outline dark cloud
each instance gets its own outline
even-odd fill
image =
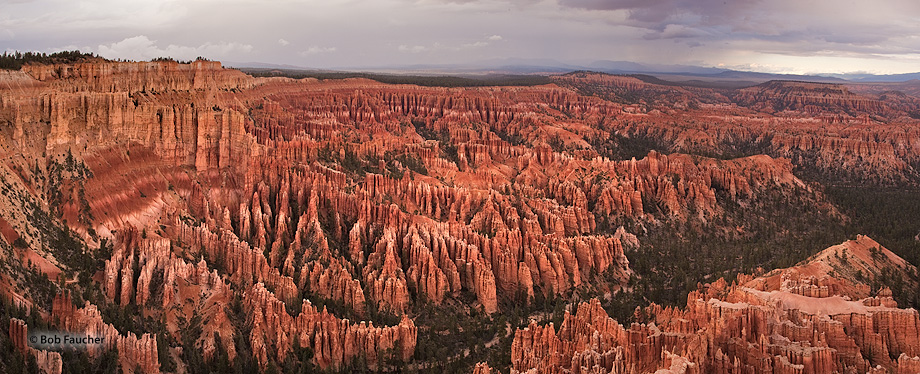
[[[559,0],[560,5],[591,10],[617,10],[641,8],[648,7],[652,7],[659,3],[664,3],[672,1],[670,0],[586,0]]]
[[[762,0],[651,0],[647,1],[637,0],[614,0],[610,1],[598,0],[560,0],[560,5],[570,7],[591,10],[622,10],[629,11],[629,19],[657,28],[663,29],[664,25],[683,19],[696,20],[702,24],[721,24],[728,19],[737,17],[756,6]]]
[[[823,33],[821,37],[822,40],[832,43],[858,45],[877,44],[885,42],[891,38],[891,34],[881,33],[876,33],[877,29],[866,32],[834,33]]]

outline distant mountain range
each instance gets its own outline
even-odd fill
[[[384,73],[390,74],[435,75],[527,74],[561,74],[573,71],[584,70],[615,74],[646,74],[677,83],[698,84],[709,84],[716,83],[734,85],[757,84],[772,80],[795,80],[827,83],[866,82],[901,82],[920,79],[920,72],[914,73],[883,75],[861,73],[801,75],[754,72],[688,65],[656,64],[649,64],[626,61],[614,61],[604,60],[579,63],[565,63],[550,59],[536,59],[507,58],[486,60],[467,64],[423,64],[380,66],[354,66],[335,69],[320,69],[290,65],[258,62],[224,62],[225,66],[240,68],[287,69],[318,71],[338,71]]]

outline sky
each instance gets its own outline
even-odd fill
[[[187,60],[201,56],[220,61],[273,63],[312,68],[365,68],[416,65],[467,64],[486,62],[558,62],[582,66],[599,60],[688,65],[774,73],[861,73],[890,74],[920,71],[920,1],[912,0],[501,0],[376,0],[372,1],[314,0],[0,0],[0,50],[49,52],[78,49],[113,59],[147,60],[161,56]]]

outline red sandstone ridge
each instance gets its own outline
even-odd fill
[[[596,299],[580,305],[574,315],[567,312],[558,332],[552,324],[541,326],[534,324],[516,332],[512,350],[513,372],[567,372],[571,371],[610,372],[706,373],[711,372],[801,373],[866,372],[879,368],[893,372],[911,372],[920,358],[920,316],[915,309],[899,309],[886,289],[871,297],[855,298],[866,284],[853,284],[845,277],[836,279],[828,273],[830,261],[834,261],[837,274],[858,270],[869,271],[887,266],[897,266],[904,271],[917,270],[864,235],[856,240],[831,247],[796,267],[775,271],[762,277],[740,276],[731,286],[721,279],[689,294],[686,309],[682,310],[651,305],[642,312],[650,319],[647,324],[635,323],[626,328],[609,317]],[[838,258],[845,248],[849,254],[847,259]]]

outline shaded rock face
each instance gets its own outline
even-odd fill
[[[792,268],[778,270],[757,278],[742,275],[730,285],[722,279],[691,293],[685,309],[663,308],[654,304],[642,311],[649,323],[624,327],[608,316],[596,299],[579,305],[575,313],[567,313],[558,331],[552,324],[542,326],[532,323],[529,327],[516,331],[512,349],[513,372],[567,372],[571,371],[606,372],[678,372],[695,373],[718,372],[787,372],[794,373],[868,372],[880,367],[889,372],[913,372],[920,357],[920,316],[915,309],[898,309],[889,291],[882,289],[877,296],[857,298],[864,290],[846,279],[833,277],[825,261],[846,247],[853,255],[848,261],[838,264],[837,270],[858,267],[864,269],[879,269],[890,262],[906,271],[916,270],[866,236],[826,249],[810,261]],[[789,279],[807,272],[818,281],[809,283],[845,284],[849,287],[810,288]],[[883,259],[876,255],[876,261],[862,261],[862,253],[877,246]]]

